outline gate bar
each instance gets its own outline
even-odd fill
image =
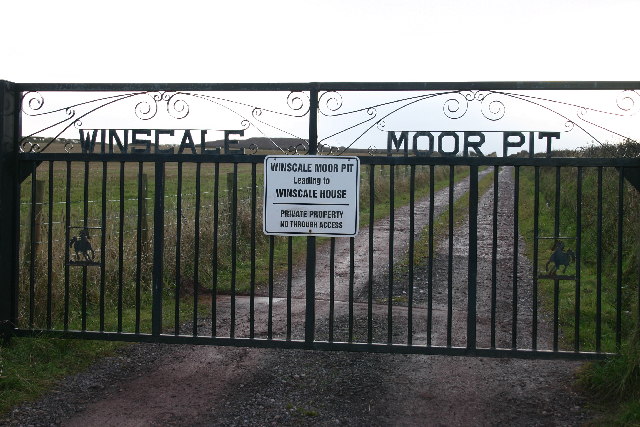
[[[575,312],[574,321],[575,325],[574,340],[574,352],[580,352],[580,329],[581,293],[581,245],[582,223],[582,192],[583,170],[580,166],[577,170],[576,209],[576,255],[575,274],[576,278],[575,287]]]
[[[312,236],[307,238],[306,282],[306,308],[305,331],[305,343],[310,346],[315,341],[315,286],[316,264],[316,238]],[[308,155],[317,155],[317,117],[319,105],[318,88],[313,84],[309,96],[310,100],[309,117],[309,146]]]
[[[513,210],[513,239],[512,282],[512,340],[511,345],[513,350],[517,348],[518,324],[518,282],[519,246],[519,208],[520,170],[519,166],[514,166],[514,179]]]
[[[539,243],[539,221],[540,199],[540,168],[536,166],[534,169],[534,182],[533,231],[533,257],[532,280],[532,315],[531,338],[531,347],[533,350],[537,350],[538,334],[538,273],[539,267],[538,263]]]
[[[470,166],[469,185],[469,241],[468,264],[468,273],[467,316],[467,349],[472,350],[476,348],[476,314],[477,304],[476,300],[477,274],[477,241],[478,237],[477,233],[478,223],[477,217],[478,211],[478,166]]]
[[[497,236],[498,217],[499,189],[499,178],[500,168],[496,164],[493,168],[494,177],[493,180],[492,232],[491,281],[491,289],[490,324],[490,345],[492,349],[496,349],[496,315],[497,293]]]
[[[622,263],[623,249],[623,232],[624,198],[624,168],[619,168],[618,185],[618,213],[617,236],[617,262],[616,299],[616,352],[620,351],[622,343],[622,316],[622,286],[623,267]]]
[[[199,289],[199,271],[200,249],[200,226],[201,182],[201,163],[196,163],[195,180],[195,201],[194,224],[194,244],[193,267],[193,317],[192,334],[197,337],[198,334],[198,311]]]
[[[164,241],[164,209],[165,177],[165,164],[159,161],[155,166],[154,205],[154,212],[153,263],[152,280],[153,284],[152,305],[152,335],[159,336],[162,331],[162,304],[163,282]]]
[[[433,315],[433,268],[434,246],[434,224],[435,212],[434,208],[435,200],[435,165],[429,165],[429,206],[428,221],[429,225],[428,236],[428,267],[427,314],[427,347],[430,347],[432,343]]]

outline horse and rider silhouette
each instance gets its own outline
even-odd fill
[[[553,252],[548,261],[545,268],[548,274],[554,276],[561,266],[564,266],[562,273],[566,273],[566,268],[572,263],[570,262],[575,262],[575,253],[570,249],[564,250],[564,243],[561,241],[557,241],[552,248]],[[550,264],[552,264],[550,268]]]
[[[69,243],[69,248],[73,248],[75,252],[76,258],[76,262],[81,260],[80,256],[84,257],[84,261],[93,262],[95,254],[90,242],[90,238],[88,229],[81,229],[78,236],[74,236]]]

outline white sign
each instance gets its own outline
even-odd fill
[[[318,156],[277,156],[265,156],[264,167],[264,207],[263,228],[264,234],[275,235],[342,236],[356,236],[359,226],[359,170],[360,163],[358,157]]]

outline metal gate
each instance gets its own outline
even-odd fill
[[[0,183],[0,317],[4,336],[46,335],[92,339],[379,352],[546,358],[598,358],[617,352],[639,318],[638,232],[637,217],[640,162],[637,141],[640,82],[197,84],[18,84],[3,81]],[[360,231],[356,237],[266,236],[262,233],[263,163],[267,154],[338,156],[353,155],[360,157]]]

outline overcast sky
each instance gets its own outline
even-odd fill
[[[609,80],[640,80],[640,58],[638,54],[640,1],[634,0],[540,0],[523,2],[512,0],[447,0],[419,1],[415,0],[229,1],[105,1],[7,1],[0,8],[4,46],[0,55],[0,79],[24,83],[55,82],[186,82],[437,81]],[[406,129],[418,130],[482,130],[489,129],[487,120],[474,118],[480,111],[480,102],[472,102],[466,121],[447,122],[442,113],[444,98],[427,107],[432,108],[406,117],[417,118]],[[500,129],[564,130],[566,118],[557,114],[545,117],[541,124],[532,122],[531,115],[508,106],[508,118],[522,120],[509,123],[506,118],[497,123]],[[130,117],[113,127],[177,128],[188,124],[133,122],[132,107],[117,106],[108,113]],[[280,136],[303,135],[308,128],[305,119],[286,125],[281,115],[273,118],[262,117],[276,127],[289,130]],[[584,105],[619,113],[615,93],[594,95]],[[371,117],[364,112],[320,129],[321,138]],[[604,124],[611,116],[598,117],[593,112],[586,118],[616,129],[620,134],[638,138],[637,124],[629,131],[627,123]],[[210,114],[193,128],[236,129],[241,118],[252,116],[251,107],[230,124],[215,124]],[[326,142],[337,145],[349,145],[374,120]],[[39,121],[24,121],[24,131],[42,129],[64,118],[49,114]],[[385,131],[366,133],[372,141],[359,140],[361,146],[386,146]],[[107,127],[104,117],[93,114],[82,120],[85,128]],[[275,129],[254,121],[251,136],[272,135]],[[561,138],[578,137],[572,146],[592,142],[592,136],[582,132],[571,132]],[[394,123],[389,117],[386,130],[403,130],[405,125]],[[45,96],[47,110],[55,109],[55,97]],[[636,94],[633,112],[640,109],[640,94]],[[618,135],[604,134],[602,140],[619,140]],[[72,125],[63,136],[74,137],[76,130]],[[285,105],[285,98],[277,99],[276,111]],[[575,107],[565,116],[576,121]],[[200,110],[194,100],[191,118]],[[56,128],[39,135],[55,136]],[[375,120],[387,113],[379,108]],[[356,109],[346,99],[344,108]],[[60,101],[62,106],[72,105],[71,101]],[[559,95],[564,102],[568,95]]]
[[[37,1],[5,1],[1,7],[3,43],[0,78],[18,82],[289,82],[320,81],[464,81],[509,80],[639,80],[640,59],[637,50],[640,2],[633,0],[545,0],[527,1],[503,0],[419,1],[415,0],[209,1]]]

